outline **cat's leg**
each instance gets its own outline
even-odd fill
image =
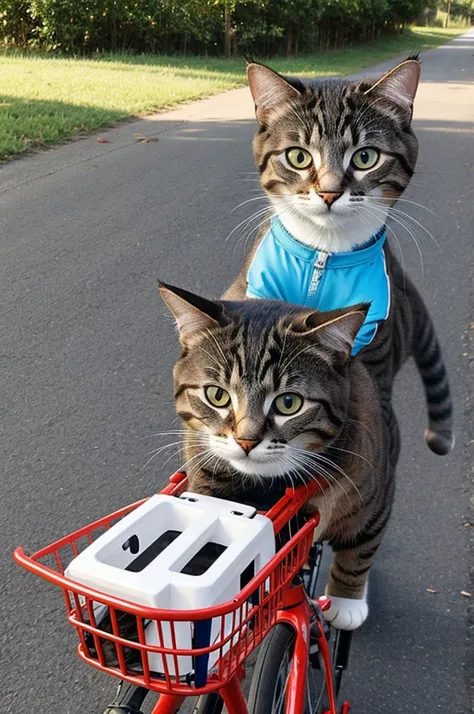
[[[325,619],[337,629],[350,630],[357,629],[366,619],[368,615],[367,590],[369,565],[359,564],[350,551],[339,551],[335,556],[330,572],[328,583],[325,591],[331,600],[331,607],[324,612]]]
[[[340,548],[340,544],[332,543],[335,552],[325,593],[331,598],[331,607],[324,614],[325,619],[338,629],[353,630],[361,626],[368,616],[368,604],[367,600],[369,571],[374,561],[377,550],[382,538],[384,525],[381,530],[370,542],[355,548]]]

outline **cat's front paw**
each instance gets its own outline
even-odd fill
[[[344,630],[354,630],[361,626],[368,616],[368,606],[366,598],[358,599],[353,599],[340,597],[329,595],[331,602],[331,607],[323,613],[325,620],[337,629]]]

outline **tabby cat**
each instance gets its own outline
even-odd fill
[[[248,300],[241,302],[209,301],[180,289],[161,284],[161,294],[176,319],[183,353],[173,369],[177,411],[187,428],[187,469],[193,491],[257,503],[282,495],[283,489],[317,477],[325,489],[309,503],[320,511],[321,521],[316,537],[330,541],[335,553],[327,588],[333,604],[325,616],[339,629],[355,629],[367,618],[366,586],[368,575],[390,514],[394,491],[394,477],[399,448],[398,434],[382,416],[379,393],[369,372],[359,357],[350,358],[353,341],[366,316],[369,305],[360,305],[329,312],[317,312],[280,301]]]
[[[272,298],[323,310],[339,308],[359,302],[368,302],[372,305],[352,348],[353,355],[359,353],[376,380],[382,397],[384,414],[393,429],[395,424],[390,404],[394,376],[407,358],[413,355],[423,380],[428,406],[429,424],[425,434],[426,443],[437,454],[446,455],[453,446],[452,407],[447,375],[435,331],[422,299],[394,257],[386,240],[386,220],[391,210],[401,215],[393,206],[408,185],[417,159],[417,141],[411,126],[413,104],[420,73],[420,63],[416,57],[410,57],[376,81],[318,80],[307,81],[284,77],[262,65],[249,64],[248,75],[259,127],[252,146],[261,181],[275,214],[263,227],[240,275],[224,295],[224,299]]]

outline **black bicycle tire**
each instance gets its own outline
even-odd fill
[[[221,714],[224,706],[224,702],[217,691],[206,695],[201,695],[196,702],[193,709],[193,714]]]
[[[248,714],[274,714],[273,706],[281,662],[289,650],[293,649],[296,638],[295,632],[291,626],[281,623],[274,626],[261,645],[253,673],[248,700]]]
[[[102,714],[122,714],[128,711],[132,714],[141,714],[141,706],[150,692],[149,690],[143,687],[121,681],[117,689],[116,695],[113,703],[107,706]]]
[[[279,666],[285,654],[294,641],[295,637],[291,627],[284,624],[277,624],[272,629],[261,645],[253,673],[248,698],[248,708],[249,714],[265,714],[266,710],[270,714],[271,710],[268,706],[273,700]]]

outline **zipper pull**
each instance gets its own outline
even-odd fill
[[[315,264],[315,267],[323,271],[325,267],[330,254],[326,252],[322,251],[320,251],[318,255],[318,258]]]
[[[314,264],[312,277],[308,292],[308,297],[315,295],[316,293],[330,254],[323,251],[319,251],[317,259]]]

